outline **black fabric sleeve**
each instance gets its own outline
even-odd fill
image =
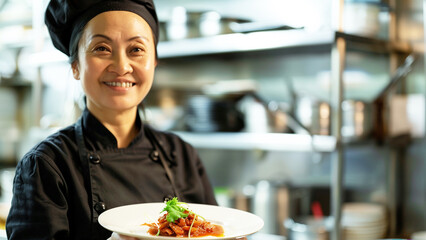
[[[69,239],[69,233],[67,212],[66,189],[63,179],[53,164],[54,162],[41,154],[34,154],[28,153],[17,165],[14,181],[12,204],[7,220],[6,228],[9,240],[20,239]]]

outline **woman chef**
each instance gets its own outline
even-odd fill
[[[7,221],[7,234],[9,240],[20,239],[108,239],[112,234],[100,226],[97,221],[99,214],[108,209],[123,205],[147,202],[161,202],[176,195],[182,201],[194,203],[217,204],[205,170],[194,149],[175,135],[157,131],[143,123],[138,113],[138,106],[147,95],[153,82],[156,59],[156,48],[158,41],[158,20],[152,0],[51,0],[47,8],[45,21],[55,47],[69,56],[74,78],[80,81],[86,96],[86,106],[80,119],[74,124],[50,136],[28,152],[18,164],[14,181],[12,205]]]

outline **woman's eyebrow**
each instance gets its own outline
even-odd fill
[[[106,40],[111,41],[113,40],[109,37],[105,35],[101,34],[96,34],[92,36],[91,39],[93,39],[97,37],[105,38]]]
[[[149,39],[147,37],[138,35],[133,37],[132,37],[127,40],[128,41],[132,41],[137,39],[141,39],[145,41],[149,41]]]
[[[127,40],[128,41],[132,41],[137,39],[141,39],[145,41],[149,41],[149,39],[147,37],[138,35],[133,37],[132,37]],[[99,37],[104,38],[109,41],[111,41],[113,40],[109,37],[105,35],[101,34],[96,34],[91,37],[91,39],[93,39]]]

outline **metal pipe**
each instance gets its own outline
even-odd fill
[[[389,217],[389,231],[388,235],[391,236],[395,236],[397,231],[397,190],[396,192],[397,186],[397,157],[398,159],[397,154],[395,150],[389,149],[390,153],[388,167],[388,180],[387,191],[388,207],[390,212]]]
[[[332,78],[331,101],[332,109],[334,109],[332,133],[336,139],[336,151],[332,153],[332,158],[331,189],[331,197],[332,201],[331,206],[332,215],[334,219],[334,225],[333,230],[331,233],[331,240],[338,240],[342,239],[341,222],[341,213],[343,185],[343,179],[344,159],[341,133],[342,123],[342,110],[341,108],[343,100],[343,74],[345,66],[346,40],[340,37],[337,37],[332,50]]]
[[[341,213],[343,182],[343,166],[344,162],[343,149],[341,137],[342,119],[342,110],[341,108],[343,100],[343,75],[345,64],[346,40],[336,35],[335,42],[332,49],[331,62],[332,81],[331,86],[331,106],[334,111],[332,124],[332,133],[336,139],[336,150],[332,153],[331,186],[331,212],[334,219],[334,225],[330,237],[331,240],[338,240],[342,239],[341,222]],[[335,0],[333,3],[333,12],[338,15],[333,19],[335,26],[335,30],[339,32],[343,32],[343,22],[344,0]]]

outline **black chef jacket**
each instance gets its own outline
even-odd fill
[[[106,239],[112,234],[100,226],[97,219],[101,212],[122,205],[149,202],[161,202],[176,195],[163,166],[157,155],[153,153],[155,146],[147,130],[157,139],[167,164],[174,176],[175,185],[181,201],[194,203],[217,204],[205,170],[194,148],[174,134],[156,131],[141,122],[138,115],[136,123],[142,130],[126,149],[118,149],[116,139],[86,108],[81,118],[74,124],[50,136],[28,152],[18,164],[14,181],[12,205],[7,221],[6,228],[9,240],[20,239]],[[82,137],[80,147],[78,139],[79,133]]]

